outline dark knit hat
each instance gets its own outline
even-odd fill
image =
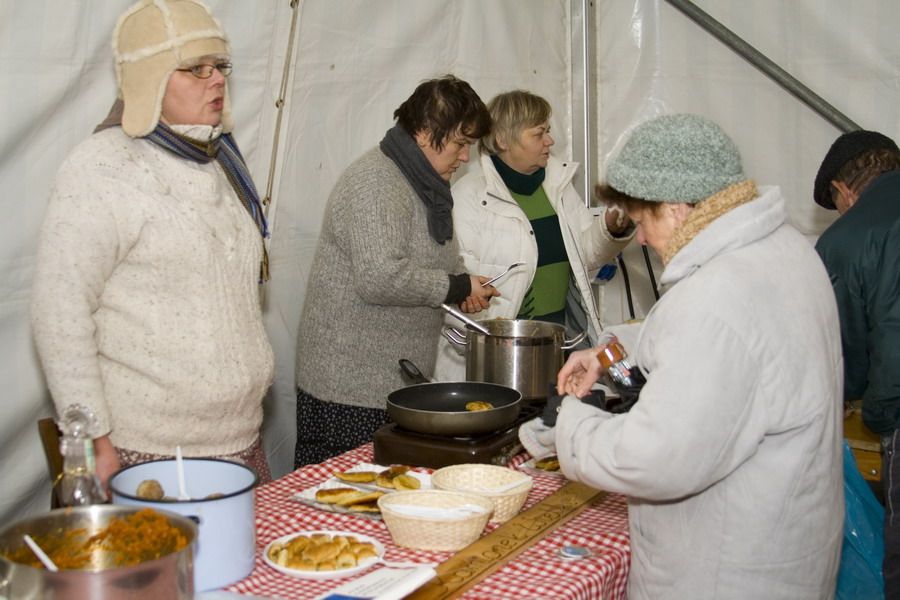
[[[858,130],[840,135],[832,145],[825,156],[816,176],[814,186],[814,199],[816,203],[827,209],[836,210],[829,185],[835,178],[838,172],[846,163],[867,151],[884,149],[900,152],[895,142],[883,134],[874,131]]]
[[[734,184],[746,179],[737,147],[718,125],[703,117],[691,114],[674,114],[659,116],[636,127],[618,155],[608,163],[606,178],[609,185],[624,194],[647,201],[697,203]]]

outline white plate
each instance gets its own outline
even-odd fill
[[[374,491],[381,491],[388,492],[401,491],[394,488],[382,487],[377,485],[373,482],[366,483],[354,482],[346,482],[335,476],[327,481],[334,481],[338,482],[344,486],[354,487]],[[420,483],[420,490],[433,489],[430,474],[413,470],[409,470],[405,474],[416,478]],[[340,473],[367,471],[371,471],[377,473],[387,470],[389,467],[368,463],[359,463],[353,467]]]
[[[321,489],[347,488],[360,489],[358,485],[340,481],[335,478],[331,478],[318,485],[304,489],[292,496],[295,500],[326,512],[331,512],[345,514],[349,514],[365,518],[380,520],[381,516],[380,512],[364,512],[352,511],[348,508],[334,504],[324,503],[316,501],[316,492]]]
[[[318,580],[342,578],[359,573],[380,562],[384,554],[384,546],[375,538],[365,535],[347,531],[329,530],[310,530],[296,532],[279,538],[267,544],[263,552],[263,559],[268,566],[280,572],[297,578]],[[361,543],[370,543],[374,546],[377,556],[365,560],[361,563],[354,567],[329,571],[313,571],[293,569],[279,565],[269,558],[269,550],[275,543],[285,543],[298,536],[309,536],[314,534],[328,534],[332,536],[340,535],[354,538]]]

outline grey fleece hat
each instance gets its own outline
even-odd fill
[[[676,114],[659,116],[636,127],[619,154],[608,164],[606,179],[610,187],[635,198],[650,201],[696,203],[746,178],[742,169],[740,155],[736,146],[720,127],[706,118],[691,114]]]

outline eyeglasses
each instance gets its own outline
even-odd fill
[[[214,70],[218,70],[224,77],[228,77],[231,74],[233,67],[232,63],[227,63],[209,64],[199,64],[192,67],[175,69],[176,71],[189,72],[196,77],[200,79],[207,79],[211,77]]]

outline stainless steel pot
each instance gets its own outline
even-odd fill
[[[189,544],[178,552],[134,566],[124,567],[105,566],[106,553],[97,550],[92,556],[93,569],[87,570],[63,570],[52,572],[11,561],[0,555],[0,597],[14,599],[69,600],[157,600],[163,598],[178,600],[188,600],[194,598],[193,567],[192,551],[197,535],[197,527],[190,519],[160,510],[166,516],[170,524],[180,529],[189,540]],[[140,510],[139,508],[110,505],[97,505],[85,507],[59,509],[14,523],[0,531],[0,554],[12,552],[25,545],[23,535],[44,536],[53,532],[84,528],[90,536],[104,529],[113,517],[126,517]]]
[[[444,327],[443,334],[451,343],[466,348],[466,380],[494,383],[519,390],[524,400],[547,398],[549,384],[555,382],[557,374],[564,362],[564,351],[573,348],[587,336],[585,332],[570,340],[565,340],[565,328],[560,324],[533,320],[490,319],[478,322],[489,331],[487,335],[471,329],[464,333],[452,327]]]

